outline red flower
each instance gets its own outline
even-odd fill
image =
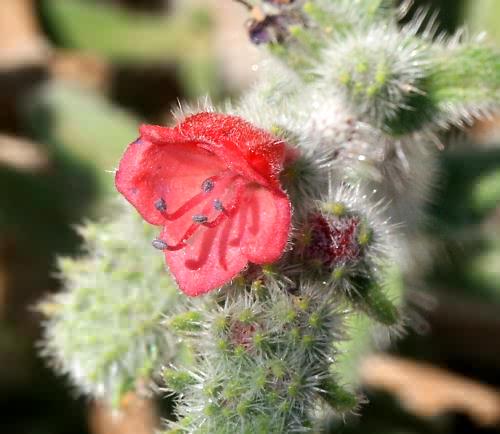
[[[167,264],[182,290],[190,296],[196,296],[217,288],[228,282],[250,262],[258,264],[271,263],[280,258],[288,239],[291,216],[291,206],[288,198],[281,188],[279,179],[286,153],[285,143],[238,117],[215,113],[201,113],[190,117],[173,128],[145,125],[140,128],[141,137],[129,146],[122,159],[115,179],[116,187],[149,223],[163,227],[160,238],[152,242],[154,246],[164,251]]]

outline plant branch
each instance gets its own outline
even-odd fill
[[[252,10],[253,9],[253,5],[249,2],[245,0],[232,0],[234,1],[241,4],[247,8],[248,10]]]
[[[413,413],[421,417],[431,417],[451,411],[456,410],[466,413],[481,426],[494,426],[500,423],[500,393],[496,390],[487,386],[428,364],[384,355],[377,355],[366,358],[361,365],[361,373],[362,382],[367,386],[388,391],[398,397],[404,406]]]

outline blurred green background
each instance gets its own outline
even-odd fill
[[[126,144],[134,139],[140,122],[167,123],[178,101],[194,101],[208,94],[216,102],[239,93],[257,77],[252,66],[260,57],[245,35],[245,10],[230,0],[0,0],[0,406],[1,410],[0,433],[9,434],[124,433],[106,422],[95,405],[76,395],[64,379],[56,378],[37,355],[36,342],[40,334],[41,316],[32,308],[42,295],[59,289],[54,267],[56,255],[79,254],[79,241],[73,225],[106,212],[102,204],[113,192],[113,171]],[[443,152],[440,158],[440,179],[429,207],[430,222],[422,231],[422,238],[435,255],[422,287],[408,289],[417,301],[430,292],[440,303],[434,311],[420,311],[430,329],[424,334],[410,330],[407,336],[389,349],[392,353],[428,362],[477,381],[500,388],[500,119],[476,124],[458,146]],[[425,420],[402,408],[395,397],[366,389],[371,404],[363,406],[362,415],[345,423],[332,422],[332,431],[343,433],[434,433],[438,434],[500,432],[498,426],[485,428],[459,411]],[[424,0],[415,2],[412,13],[422,6],[438,10],[442,29],[452,32],[466,24],[472,35],[484,29],[493,43],[500,44],[500,0]],[[153,415],[166,411],[161,404]],[[132,428],[136,434],[148,431]]]

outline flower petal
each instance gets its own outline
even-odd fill
[[[197,296],[222,286],[244,269],[249,262],[262,264],[274,262],[280,257],[287,243],[290,228],[291,214],[290,204],[287,195],[254,185],[247,190],[237,211],[216,228],[200,227],[197,233],[189,241],[188,245],[182,250],[165,252],[166,261],[180,288],[189,296]],[[164,230],[160,238],[168,242],[168,232]]]
[[[246,206],[248,209],[245,223],[246,227],[240,242],[241,253],[247,257],[249,261],[258,264],[262,264],[271,263],[277,260],[282,254],[286,246],[289,236],[291,221],[291,205],[289,200],[285,193],[260,187],[256,187],[252,192]]]
[[[155,225],[165,225],[165,219],[155,207],[155,203],[159,198],[163,198],[168,208],[168,213],[176,210],[192,197],[200,193],[203,181],[225,169],[224,163],[212,153],[200,147],[195,143],[182,136],[174,129],[152,126],[142,126],[141,131],[141,137],[128,147],[120,163],[115,179],[116,187],[136,208],[146,221]],[[191,223],[191,214],[184,219],[179,219],[180,231]]]
[[[165,251],[165,258],[170,270],[182,291],[190,296],[197,296],[222,286],[229,281],[245,268],[248,262],[244,255],[242,255],[239,246],[231,246],[228,241],[237,234],[237,229],[234,224],[235,219],[227,219],[215,228],[201,227],[184,249],[175,251]],[[168,235],[164,231],[161,236],[162,239]]]
[[[236,171],[246,178],[271,188],[279,188],[279,174],[286,156],[285,143],[264,130],[258,128],[238,117],[217,113],[200,113],[189,117],[176,127],[180,134],[189,139],[199,141],[201,146],[214,153],[226,163],[228,168]]]

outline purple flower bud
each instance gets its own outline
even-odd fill
[[[307,241],[304,247],[303,254],[306,259],[316,261],[322,264],[325,268],[332,269],[336,266],[355,262],[362,258],[363,249],[359,242],[357,237],[360,226],[360,218],[356,216],[325,216],[321,214],[317,214],[310,217],[307,230],[308,234]]]
[[[287,19],[284,15],[269,15],[261,20],[251,19],[248,29],[249,35],[252,42],[257,45],[272,42],[283,42],[288,34]]]
[[[252,20],[248,30],[250,39],[254,44],[258,45],[266,43],[271,42],[272,38],[272,33],[268,27],[267,18],[265,20],[261,21]]]

